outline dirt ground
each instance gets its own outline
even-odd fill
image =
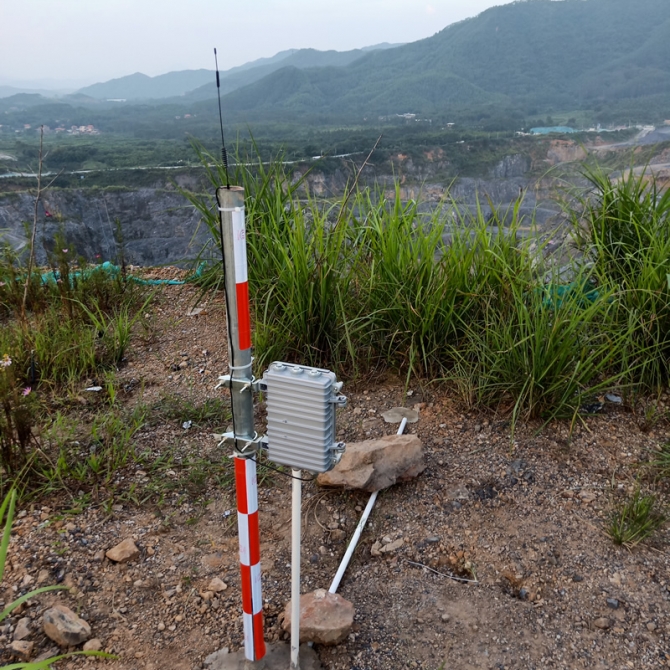
[[[538,425],[518,427],[513,441],[505,418],[465,411],[447,387],[414,384],[406,394],[402,382],[392,378],[354,385],[345,383],[348,407],[338,412],[339,436],[349,442],[396,432],[379,414],[396,405],[414,406],[421,412],[418,423],[407,426],[425,445],[427,468],[416,480],[387,489],[380,496],[338,592],[356,606],[355,624],[349,638],[339,646],[317,648],[325,670],[418,668],[470,670],[670,668],[670,583],[667,526],[650,542],[631,549],[615,546],[603,531],[614,504],[632,491],[653,451],[670,438],[667,421],[650,425],[629,409],[609,404],[569,435],[569,424],[555,421],[538,434]],[[60,582],[73,588],[39,597],[0,627],[0,647],[6,648],[19,617],[31,617],[36,655],[55,650],[40,628],[44,608],[61,601],[86,618],[104,649],[117,655],[119,660],[75,659],[60,664],[65,668],[104,667],[113,670],[196,670],[210,653],[225,646],[237,651],[243,643],[234,492],[226,472],[229,454],[217,446],[211,428],[174,421],[146,426],[136,436],[138,450],[159,456],[169,448],[178,455],[170,467],[152,473],[138,464],[118,474],[119,487],[127,485],[138,499],[158,476],[166,481],[165,495],[136,506],[129,496],[72,513],[72,500],[62,493],[26,506],[15,523],[2,595],[6,603],[35,586]],[[151,308],[152,335],[136,341],[118,375],[122,402],[153,404],[167,393],[198,402],[227,393],[213,390],[218,376],[226,372],[225,314],[219,298],[206,303],[197,315],[188,315],[196,296],[193,287],[163,287]],[[311,482],[303,486],[303,592],[329,587],[368,495],[321,489]],[[279,620],[290,591],[290,479],[259,469],[259,497],[266,640],[285,640]],[[184,466],[181,456],[198,455],[223,474],[194,493],[179,476]],[[130,536],[142,551],[138,560],[125,564],[110,563],[103,552]],[[394,552],[372,557],[371,545],[404,539]],[[419,563],[444,574],[458,572],[478,583],[458,582],[415,565]],[[217,594],[207,590],[213,576],[222,579],[228,588]],[[643,485],[666,499],[667,489],[645,479]],[[257,407],[260,427],[264,408]]]

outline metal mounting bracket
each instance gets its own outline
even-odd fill
[[[234,389],[242,393],[250,389],[254,394],[264,390],[263,386],[259,380],[257,380],[252,376],[251,381],[243,379],[234,379],[229,375],[223,375],[218,377],[219,383],[214,387],[217,389],[222,387],[230,389]]]

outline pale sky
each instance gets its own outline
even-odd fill
[[[45,80],[67,80],[77,86],[140,72],[152,76],[175,70],[204,68],[213,69],[213,47],[217,47],[221,71],[290,48],[307,48],[345,50],[386,42],[410,42],[430,36],[451,23],[473,16],[494,5],[505,4],[508,0],[277,0],[64,0],[0,0],[0,84]]]

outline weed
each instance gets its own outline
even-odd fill
[[[629,500],[623,503],[613,514],[606,529],[607,533],[615,543],[629,547],[634,546],[648,538],[665,522],[666,518],[657,508],[656,498],[652,495],[643,496],[638,488]]]
[[[654,458],[650,461],[650,466],[655,469],[659,476],[663,478],[670,479],[670,442],[661,446]]]
[[[191,399],[176,395],[164,395],[151,409],[151,422],[155,423],[166,420],[172,420],[181,424],[186,421],[191,421],[197,426],[220,426],[229,421],[231,416],[229,404],[219,398],[208,398],[199,403]]]

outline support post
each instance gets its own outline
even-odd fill
[[[259,526],[258,517],[256,462],[249,458],[255,455],[257,446],[253,414],[251,336],[247,273],[246,238],[244,207],[244,189],[235,185],[229,188],[221,187],[217,190],[217,199],[220,216],[221,243],[224,263],[230,375],[228,385],[232,402],[234,456],[238,513],[238,524],[243,611],[245,658],[250,662],[260,661],[266,654],[263,632]]]
[[[292,469],[292,557],[291,602],[291,670],[299,670],[300,624],[300,600],[301,544],[301,498],[302,470]]]

